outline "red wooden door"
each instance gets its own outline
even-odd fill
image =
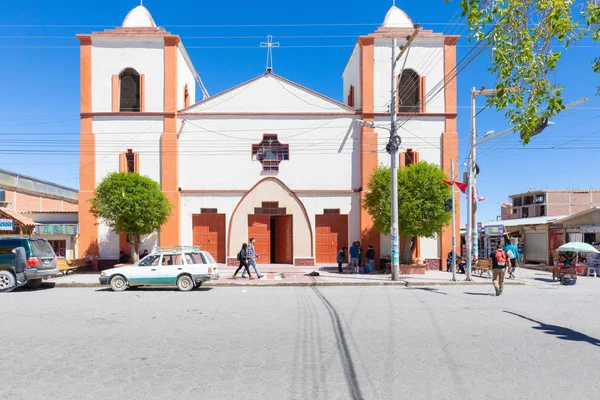
[[[550,232],[550,250],[552,251],[559,247],[565,243],[564,231],[561,229],[551,229]]]
[[[276,248],[275,255],[275,263],[288,264],[292,264],[293,262],[292,215],[286,215],[284,216],[277,216],[275,220],[275,234],[276,232],[275,243]]]
[[[316,259],[317,263],[336,263],[337,253],[341,248],[348,245],[348,215],[316,215]]]
[[[270,243],[271,239],[270,234],[270,216],[266,215],[248,215],[248,237],[256,239],[254,245],[256,253],[259,257],[257,261],[263,264],[267,264],[271,263],[270,256]]]
[[[199,214],[197,215],[193,215],[193,245],[201,246],[201,249],[209,252],[215,259],[219,263],[225,263],[225,214]]]

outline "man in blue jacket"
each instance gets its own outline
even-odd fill
[[[508,240],[506,242],[508,243],[504,248],[509,260],[510,265],[509,266],[509,279],[515,279],[514,273],[516,270],[518,264],[518,260],[519,256],[518,248]]]

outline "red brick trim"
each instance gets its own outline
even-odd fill
[[[315,266],[315,259],[313,258],[294,258],[294,266]]]

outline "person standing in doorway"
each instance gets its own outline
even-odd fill
[[[343,263],[345,260],[346,259],[347,247],[344,246],[342,249],[340,249],[337,255],[338,271],[339,273],[343,273]]]
[[[509,262],[509,279],[513,279],[515,278],[514,274],[518,265],[519,253],[517,247],[508,240],[507,239],[507,244],[504,249],[507,255]]]
[[[255,244],[255,240],[254,238],[250,238],[250,239],[247,251],[247,256],[249,265],[252,266],[255,272],[258,279],[261,279],[263,276],[259,273],[256,262],[256,258],[259,258],[259,255],[256,253],[254,245]],[[245,270],[242,275],[243,278],[245,278]]]
[[[501,245],[498,245],[497,250],[490,254],[490,261],[492,265],[493,284],[496,292],[496,296],[500,296],[503,292],[504,286],[504,282],[505,274],[507,266],[508,258],[506,254]]]
[[[232,277],[233,279],[237,279],[237,273],[243,268],[245,269],[243,273],[247,273],[248,276],[250,280],[254,279],[251,275],[248,264],[248,244],[244,243],[243,243],[242,247],[239,253],[238,254],[239,266],[235,272]]]
[[[366,266],[368,270],[364,273],[368,273],[374,271],[374,267],[375,253],[374,249],[372,245],[369,245],[366,253],[365,256],[367,264]]]
[[[350,260],[349,264],[351,272],[351,274],[358,273],[359,269],[360,251],[359,242],[353,242],[353,244],[350,249],[349,251],[350,255]]]

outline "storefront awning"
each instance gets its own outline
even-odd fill
[[[26,233],[31,232],[34,228],[36,224],[33,220],[18,212],[17,211],[2,207],[0,207],[0,233]]]
[[[38,224],[35,228],[34,233],[38,235],[78,235],[78,225],[74,224]]]

